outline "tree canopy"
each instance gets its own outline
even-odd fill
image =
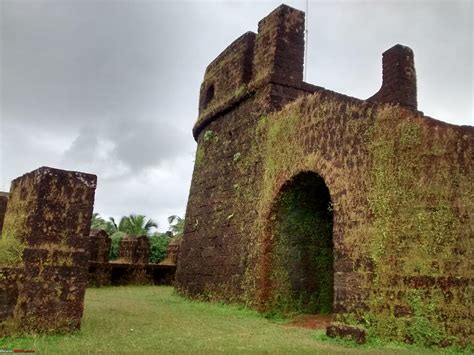
[[[138,214],[133,214],[121,217],[118,224],[112,216],[107,221],[98,214],[100,213],[94,213],[91,222],[91,228],[96,229],[103,229],[108,233],[111,238],[110,260],[114,260],[118,257],[120,242],[125,236],[130,235],[134,236],[145,235],[149,238],[150,244],[150,262],[158,263],[163,260],[166,256],[167,249],[169,242],[173,239],[182,237],[184,232],[184,218],[176,215],[172,215],[168,217],[169,226],[168,231],[163,233],[156,231],[158,225],[154,220]]]

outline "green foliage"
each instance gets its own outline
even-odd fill
[[[100,213],[93,213],[91,223],[91,228],[94,229],[102,229],[108,231],[110,227],[110,222],[107,221],[102,218],[99,214]]]
[[[128,216],[123,216],[120,220],[118,226],[115,221],[111,216],[108,221],[106,221],[100,217],[98,213],[94,213],[92,217],[91,226],[93,228],[99,229],[103,229],[110,235],[111,235],[117,232],[122,232],[126,234],[138,236],[139,235],[150,235],[152,228],[157,228],[158,226],[156,222],[151,219],[147,219],[147,217],[143,215],[132,214]]]
[[[169,231],[165,233],[156,232],[151,235],[151,228],[157,228],[157,224],[152,219],[148,219],[143,215],[132,214],[121,218],[118,226],[112,217],[106,222],[98,213],[94,213],[92,219],[92,228],[103,229],[107,231],[111,238],[111,245],[109,259],[114,260],[118,258],[121,240],[128,235],[136,236],[145,235],[149,236],[150,246],[150,262],[159,263],[166,257],[167,247],[172,238],[182,238],[184,231],[184,227],[185,219],[176,215],[172,215],[168,217],[169,227]],[[0,259],[2,256],[2,250],[0,250]]]
[[[112,260],[117,259],[119,255],[120,243],[120,241],[128,235],[124,232],[120,231],[117,231],[111,235],[111,246],[110,250],[109,259]]]
[[[152,228],[158,228],[158,224],[151,219],[147,219],[146,216],[142,215],[131,214],[131,215],[123,217],[120,221],[119,226],[119,230],[129,234],[137,236],[140,235],[149,235]]]
[[[272,308],[280,312],[324,313],[332,313],[333,289],[332,214],[329,192],[322,178],[312,173],[301,173],[288,186],[284,187],[276,203],[272,217],[273,231],[273,267],[272,282],[275,290]]]
[[[0,266],[13,266],[17,265],[21,262],[24,246],[17,238],[0,238]]]
[[[150,252],[149,261],[153,263],[158,263],[165,259],[168,245],[171,239],[166,233],[155,233],[153,236],[149,237],[150,245]]]
[[[447,336],[439,325],[433,321],[437,316],[435,304],[423,302],[421,290],[412,290],[408,296],[408,301],[414,313],[410,320],[410,323],[407,330],[407,334],[415,344],[426,346],[440,345],[443,340],[446,340]]]
[[[406,294],[400,301],[412,310],[412,315],[397,319],[391,312],[380,311],[390,304],[393,308],[394,301],[387,298],[387,294],[372,295],[369,301],[371,310],[371,327],[374,334],[387,338],[411,341],[424,346],[451,343],[465,344],[467,340],[452,332],[452,328],[445,328],[445,323],[438,314],[442,312],[449,319],[453,313],[453,320],[460,312],[469,313],[469,306],[456,300],[452,303],[446,302],[443,295],[447,293],[436,284],[423,289],[429,296],[422,297],[421,291],[409,285],[393,284],[393,278],[403,274],[409,277],[422,276],[430,280],[447,271],[432,265],[446,265],[457,260],[456,275],[469,278],[470,272],[468,258],[460,258],[452,253],[453,248],[465,249],[465,241],[469,240],[469,214],[462,215],[459,211],[473,204],[473,182],[452,161],[464,158],[454,151],[455,144],[448,144],[457,140],[455,130],[447,128],[443,134],[444,147],[440,150],[440,144],[432,137],[436,133],[413,118],[399,119],[400,113],[396,107],[386,106],[377,112],[378,116],[371,130],[372,138],[369,145],[372,162],[371,180],[368,198],[369,206],[374,217],[368,238],[370,255],[377,274],[370,287],[380,290],[389,290],[393,293]],[[452,292],[459,292],[460,299],[466,291],[456,286]],[[472,150],[467,149],[464,154],[472,156]],[[353,245],[352,250],[360,250],[360,245]]]
[[[241,153],[240,152],[236,152],[238,153],[235,153],[233,157],[233,161],[236,162],[240,161],[241,157]]]
[[[217,135],[211,130],[206,130],[206,132],[204,134],[204,141],[210,143],[217,140]]]
[[[176,215],[172,215],[168,217],[169,229],[170,233],[171,232],[173,237],[179,238],[183,237],[184,231],[185,219],[180,217]]]
[[[195,165],[198,167],[200,167],[202,164],[204,160],[205,156],[205,151],[202,145],[198,145],[196,153],[195,161]]]

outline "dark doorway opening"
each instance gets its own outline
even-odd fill
[[[329,191],[322,177],[315,173],[309,172],[303,172],[294,177],[283,186],[273,207],[271,218],[272,248],[272,268],[271,277],[273,310],[284,312],[296,312],[314,314],[332,314],[334,291],[333,262],[333,216],[332,205]]]

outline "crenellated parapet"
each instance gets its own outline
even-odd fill
[[[262,105],[268,113],[278,108],[302,95],[325,89],[303,82],[305,39],[305,16],[303,12],[285,5],[281,5],[258,23],[258,33],[247,32],[232,43],[208,65],[201,86],[199,104],[199,115],[192,134],[196,140],[207,125],[238,105],[242,101],[257,94]],[[383,81],[381,89],[367,100],[380,103],[394,103],[412,109],[417,109],[417,99],[416,76],[413,51],[408,47],[398,44],[383,53]]]
[[[416,73],[414,61],[414,52],[408,47],[398,44],[383,53],[382,61],[383,73],[383,82],[380,90],[367,100],[382,103],[392,103],[413,109],[417,109],[417,92]]]

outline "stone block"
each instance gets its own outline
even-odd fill
[[[326,332],[327,336],[331,337],[335,337],[348,338],[353,340],[360,344],[365,343],[367,335],[367,332],[363,329],[359,327],[351,326],[337,323],[333,323],[327,327]]]
[[[19,269],[16,284],[17,303],[10,324],[0,319],[3,334],[68,331],[79,328],[82,315],[87,272],[90,223],[93,209],[96,179],[94,175],[43,167],[17,178],[12,182],[2,235],[3,239],[13,238],[21,242],[23,249],[22,258],[19,262]]]

